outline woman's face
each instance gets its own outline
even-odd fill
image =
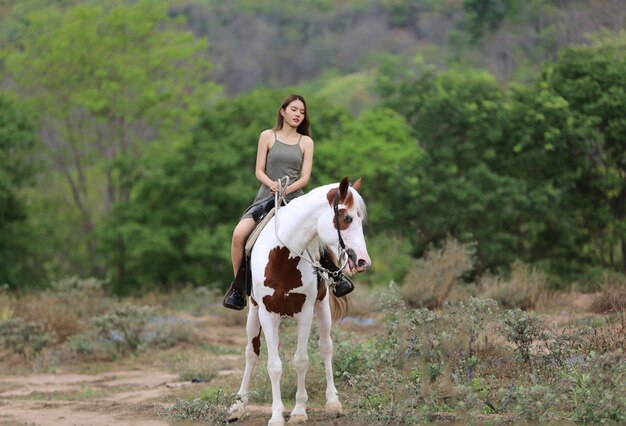
[[[298,100],[295,100],[290,103],[283,109],[281,109],[281,114],[284,120],[284,124],[286,124],[292,127],[297,128],[302,122],[305,118],[305,107],[302,101]]]

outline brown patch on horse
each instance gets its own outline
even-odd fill
[[[260,356],[260,344],[261,328],[259,328],[259,332],[257,336],[252,339],[252,343],[254,352],[257,356]]]
[[[258,306],[258,304],[254,298],[255,297],[250,296],[252,297],[250,297],[252,305],[257,306]]]
[[[347,178],[344,178],[338,188],[331,189],[327,194],[327,199],[331,207],[334,208],[334,201],[338,191],[339,193],[338,204],[344,205],[347,207],[338,209],[339,224],[337,224],[333,215],[333,224],[335,228],[339,227],[340,230],[346,230],[351,224],[344,219],[348,214],[348,210],[354,205],[354,198],[352,194],[349,190]]]
[[[289,258],[289,249],[285,247],[276,247],[270,251],[268,262],[265,269],[265,280],[264,285],[274,289],[274,293],[263,297],[263,303],[268,311],[284,316],[288,316],[292,317],[301,311],[306,299],[305,294],[291,292],[294,288],[302,287],[302,277],[301,272],[296,268],[300,260],[300,257]]]
[[[323,280],[322,279],[318,277],[318,289],[317,287],[318,292],[317,296],[317,300],[322,301],[326,297],[327,291],[327,287]]]

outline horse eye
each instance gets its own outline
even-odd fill
[[[352,216],[348,215],[347,215],[344,217],[344,221],[349,224],[350,223],[351,223],[353,219]]]

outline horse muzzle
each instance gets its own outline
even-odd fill
[[[358,256],[353,249],[349,248],[346,252],[348,256],[348,263],[347,267],[351,273],[358,272],[363,272],[371,265],[371,261],[367,253],[363,256]]]

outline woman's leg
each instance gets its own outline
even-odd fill
[[[233,270],[235,278],[225,296],[223,302],[224,306],[231,309],[240,310],[244,308],[246,304],[246,292],[245,285],[246,283],[245,272],[238,275],[239,269],[241,269],[244,253],[245,242],[255,226],[255,221],[249,217],[241,220],[234,230],[231,247],[231,255]]]
[[[244,218],[238,223],[233,232],[231,247],[231,255],[234,277],[236,274],[242,262],[245,244],[255,225],[255,221],[251,218]]]

